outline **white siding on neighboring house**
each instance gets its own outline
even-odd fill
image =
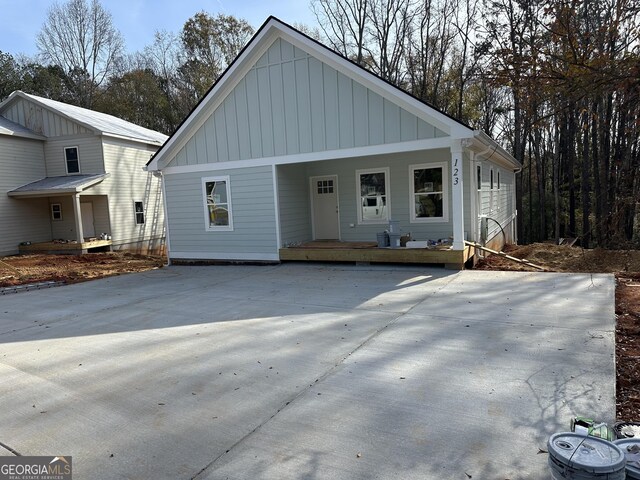
[[[18,252],[18,243],[26,241],[37,242],[49,240],[51,233],[49,218],[48,202],[46,198],[28,199],[9,198],[7,192],[21,186],[45,177],[43,141],[32,140],[4,135],[0,135],[0,255],[14,254]]]
[[[87,191],[92,195],[108,195],[110,218],[110,228],[105,227],[104,231],[111,234],[115,249],[122,246],[146,249],[158,248],[160,240],[164,235],[164,214],[160,179],[149,172],[142,171],[144,166],[156,149],[143,144],[103,138],[103,145],[105,170],[111,175]],[[135,221],[134,204],[137,200],[144,203],[145,223],[138,226]],[[96,225],[97,233],[103,232]]]
[[[3,112],[3,116],[14,122],[24,126],[37,133],[49,137],[65,136],[94,133],[83,126],[32,102],[19,98],[13,103]]]
[[[170,164],[175,166],[279,156],[394,143],[447,136],[444,133],[299,49],[278,38],[177,154]]]
[[[165,175],[165,187],[167,196],[172,199],[168,206],[168,228],[171,233],[171,258],[194,258],[205,259],[212,258],[232,260],[278,260],[278,254],[272,167],[268,166],[260,167]],[[202,184],[202,178],[229,176],[233,225],[233,231],[207,231],[205,224],[205,208]]]
[[[45,151],[47,176],[51,177],[67,175],[65,152],[65,147],[78,147],[78,156],[81,174],[90,174],[105,173],[105,166],[103,161],[102,142],[102,137],[91,134],[89,135],[63,137],[47,140],[45,144]]]

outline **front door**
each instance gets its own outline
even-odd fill
[[[84,238],[91,237],[95,237],[95,231],[93,209],[93,204],[90,202],[83,202],[80,204],[81,208],[81,214],[83,234]]]
[[[325,176],[311,177],[310,183],[312,203],[314,240],[323,240],[328,239],[335,240],[339,239],[339,218],[337,182],[337,176],[333,175]]]

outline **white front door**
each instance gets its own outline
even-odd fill
[[[81,214],[83,234],[84,238],[91,237],[95,237],[95,231],[93,209],[93,204],[90,202],[80,202],[81,210]]]
[[[339,239],[339,218],[337,180],[337,176],[333,175],[325,176],[311,177],[310,183],[312,202],[313,224],[314,239],[319,240],[323,240],[328,239],[335,240]]]

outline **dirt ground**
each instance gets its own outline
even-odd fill
[[[159,256],[147,256],[130,253],[112,252],[110,253],[95,253],[83,255],[26,255],[12,256],[0,258],[0,288],[46,281],[59,281],[69,283],[75,283],[125,273],[145,271],[162,267],[166,260]]]
[[[524,246],[507,246],[504,251],[514,257],[524,259],[551,271],[593,273],[613,273],[616,277],[616,360],[617,380],[616,390],[617,420],[628,422],[640,422],[640,250],[618,251],[595,249],[586,251],[581,248],[538,243]],[[535,271],[536,269],[522,265],[494,255],[480,262],[475,268],[489,270],[506,270]]]
[[[579,248],[546,244],[533,244],[524,246],[507,246],[504,251],[515,257],[523,258],[548,270],[560,272],[612,273],[616,276],[616,307],[617,417],[619,421],[640,422],[640,251],[583,250]],[[118,274],[144,271],[162,267],[166,261],[163,257],[114,252],[83,255],[25,255],[0,258],[0,288],[23,284],[47,281],[62,281],[68,283],[75,283]],[[489,270],[506,270],[535,271],[536,269],[513,262],[494,255],[480,262],[475,268]]]

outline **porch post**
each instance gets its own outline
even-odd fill
[[[82,226],[81,210],[80,201],[80,197],[78,193],[73,196],[73,206],[75,223],[77,240],[80,245],[84,240],[84,234]]]
[[[464,250],[464,221],[463,202],[464,198],[463,179],[463,145],[461,140],[453,140],[451,147],[451,165],[450,172],[451,176],[452,198],[451,212],[453,228],[453,250]]]

